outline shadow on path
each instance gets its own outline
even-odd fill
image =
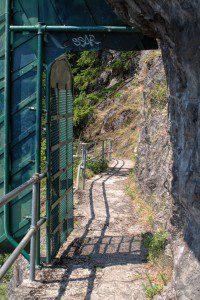
[[[141,242],[137,237],[121,236],[114,236],[106,235],[106,231],[110,224],[110,212],[108,198],[107,199],[106,183],[111,177],[117,174],[117,176],[127,176],[127,172],[123,168],[125,164],[123,160],[116,160],[114,167],[110,168],[106,174],[105,173],[91,183],[91,186],[89,190],[90,210],[91,215],[84,232],[82,236],[73,240],[72,242],[63,253],[61,257],[54,267],[57,268],[62,268],[66,265],[66,271],[62,277],[62,280],[47,280],[43,282],[44,284],[59,283],[60,285],[58,295],[55,299],[60,300],[65,294],[69,282],[74,281],[78,282],[87,280],[87,294],[85,299],[90,300],[94,285],[97,270],[104,267],[109,266],[144,263],[146,263],[147,252],[141,246],[140,248]],[[93,193],[95,184],[101,180],[105,175],[107,178],[101,182],[100,181],[106,214],[105,220],[98,236],[88,236],[92,224],[96,219]],[[73,271],[80,268],[89,270],[91,274],[87,277],[81,278],[70,278]]]

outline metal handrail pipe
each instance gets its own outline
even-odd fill
[[[22,251],[27,245],[31,239],[32,236],[37,232],[38,228],[39,228],[45,223],[46,219],[41,219],[37,224],[37,226],[33,228],[32,226],[19,244],[15,249],[8,259],[7,260],[3,265],[0,270],[0,280],[4,277],[7,272],[14,263]]]
[[[43,172],[45,173],[42,173],[38,175],[38,179],[41,180],[47,177],[47,172]]]
[[[39,177],[34,177],[34,176],[29,180],[20,186],[16,188],[7,194],[3,196],[0,200],[0,208],[5,205],[7,204],[20,194],[22,192],[27,189],[27,188],[31,186],[39,180],[39,181],[45,178],[46,176],[46,174],[44,173],[39,175],[37,176]]]
[[[85,180],[86,178],[85,173],[86,169],[87,153],[87,145],[86,143],[82,143],[82,190],[86,189],[85,188]]]
[[[0,207],[1,207],[7,204],[16,197],[22,192],[26,189],[31,186],[38,181],[37,180],[36,178],[32,178],[20,186],[16,188],[7,194],[3,196],[0,200]]]
[[[78,165],[77,174],[76,183],[76,187],[74,191],[75,194],[79,189],[79,185],[80,175],[81,170],[82,162]]]
[[[76,194],[79,190],[79,188],[74,188],[73,193],[74,194]]]
[[[36,229],[40,228],[46,221],[46,217],[43,218],[42,218],[37,222],[37,226]]]
[[[130,26],[131,27],[123,26],[75,26],[57,25],[53,26],[49,25],[11,25],[10,28],[11,31],[18,31],[18,32],[23,31],[27,31],[38,32],[36,31],[40,30],[43,32],[49,32],[47,31],[56,32],[104,32],[109,32],[107,33],[114,32],[137,32],[139,31],[135,28]]]

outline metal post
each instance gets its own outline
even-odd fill
[[[35,229],[31,228],[27,233],[19,244],[15,249],[14,251],[9,257],[3,265],[0,270],[0,282],[2,279],[5,275],[9,269],[14,263],[22,251],[26,246],[29,242],[31,238],[38,229],[44,224],[46,220],[45,219],[41,219],[37,224],[37,226]]]
[[[36,133],[35,164],[35,173],[40,173],[41,155],[40,151],[41,147],[41,124],[42,104],[42,81],[43,63],[42,54],[43,40],[43,36],[42,25],[40,22],[38,25],[38,49],[37,53],[38,55],[37,60],[38,58],[37,69],[37,89],[36,110]],[[37,247],[36,258],[36,262],[39,267],[40,263],[40,230],[38,230],[37,235]],[[40,191],[38,191],[38,210],[37,215],[38,213],[38,219],[40,219]]]
[[[105,152],[105,144],[103,140],[102,145],[102,160],[104,160]]]
[[[50,112],[51,114],[50,103],[50,95],[51,97],[50,88],[50,83],[51,65],[50,65],[47,70],[46,75],[46,141],[47,163],[47,176],[46,197],[46,219],[47,217],[46,226],[46,263],[50,265],[51,259],[51,238],[50,234],[51,234],[50,230],[51,230],[50,226],[51,208],[50,200],[51,196],[51,188],[50,184],[51,180],[51,169],[50,171],[51,166],[51,162],[50,149],[51,145],[50,140],[50,125],[51,119]]]
[[[108,140],[108,149],[107,158],[109,162],[111,159],[112,143],[111,140]]]
[[[87,144],[83,143],[82,144],[82,190],[86,189],[85,188],[85,174],[86,164],[87,148]]]
[[[76,182],[76,186],[75,191],[78,191],[79,189],[79,187],[80,173],[82,165],[82,163],[78,165],[77,174]]]
[[[38,194],[39,184],[39,180],[38,174],[35,174],[35,177],[38,178],[38,181],[33,185],[32,192],[32,214],[31,225],[31,229],[35,229],[37,226],[37,221],[38,201]],[[37,231],[36,231],[31,238],[30,255],[30,281],[35,281],[35,277],[36,259],[36,247]]]

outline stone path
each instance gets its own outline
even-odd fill
[[[37,274],[37,281],[34,287],[25,282],[17,290],[15,294],[16,299],[53,299],[58,300],[63,299],[86,299],[97,300],[146,299],[142,288],[141,275],[145,273],[146,259],[146,254],[141,242],[141,237],[133,210],[132,201],[125,193],[125,183],[132,167],[132,162],[128,160],[113,160],[108,171],[87,181],[86,190],[83,194],[80,194],[76,200],[75,219],[75,229],[64,246],[62,248],[52,268],[45,268]]]

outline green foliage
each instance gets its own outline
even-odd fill
[[[132,51],[128,52],[121,52],[119,59],[115,59],[107,66],[102,66],[102,51],[96,52],[83,51],[85,52],[67,54],[67,57],[71,65],[74,76],[74,119],[75,133],[78,135],[82,128],[84,128],[90,116],[93,112],[97,104],[101,102],[109,96],[115,93],[119,87],[119,83],[111,87],[103,86],[98,86],[98,79],[101,73],[105,70],[112,70],[112,73],[121,78],[125,73],[129,71],[132,63],[132,60],[135,54],[136,53]]]
[[[115,61],[111,64],[113,73],[116,74],[117,74],[123,71],[123,66],[124,66],[122,61],[121,60],[117,60]]]
[[[95,265],[94,268],[96,272],[98,272],[102,271],[103,267],[102,265]]]
[[[148,280],[148,284],[144,284],[143,282],[143,287],[146,295],[148,299],[153,299],[153,297],[160,293],[162,291],[163,287],[167,285],[167,283],[168,279],[166,274],[162,272],[158,274],[158,276],[162,283],[158,284],[159,283],[154,283],[149,274],[147,273],[146,272],[146,276]]]
[[[150,102],[152,106],[152,107],[160,109],[166,108],[165,107],[167,103],[167,86],[166,82],[165,82],[161,84],[159,83],[155,83],[153,89],[151,89],[148,95]]]
[[[9,256],[9,254],[0,254],[0,268],[8,258]],[[11,267],[5,276],[3,280],[4,283],[9,281],[12,275],[12,269]]]
[[[155,259],[159,258],[160,255],[164,253],[164,250],[167,242],[168,234],[167,232],[163,231],[158,231],[153,235],[149,235],[145,236],[144,240],[144,244],[145,246],[148,250],[148,259],[153,262],[155,261]]]
[[[46,153],[46,137],[42,137],[41,146],[41,173],[45,173],[47,168],[47,165],[46,160],[47,162]],[[42,198],[45,198],[46,194],[46,179],[43,179],[41,182],[41,190]]]
[[[134,168],[130,170],[130,172],[129,176],[131,180],[134,180],[135,178],[135,169]]]
[[[149,275],[148,276],[148,272],[146,275],[148,279],[148,284],[143,284],[143,287],[146,295],[148,299],[153,299],[153,297],[157,295],[162,289],[162,286],[158,284],[154,284],[151,279]]]
[[[0,299],[5,300],[3,299],[7,299],[7,284],[9,283],[12,276],[12,273],[13,271],[11,267],[3,279],[0,284]],[[7,254],[0,254],[0,268],[8,258],[10,256]]]
[[[98,174],[106,170],[108,166],[108,164],[106,160],[100,159],[98,159],[94,161],[88,161],[86,165],[87,169],[91,170],[94,174]]]
[[[92,178],[95,174],[91,169],[86,168],[85,173],[86,178],[88,179]]]
[[[163,284],[166,285],[167,285],[167,283],[168,279],[166,274],[161,272],[159,275],[160,280],[162,280]]]
[[[133,58],[137,55],[137,52],[135,51],[129,51],[125,52],[121,52],[121,59],[123,62],[123,67],[125,71],[131,70],[130,69],[132,62]]]
[[[124,51],[126,52],[121,52],[119,58],[117,60],[113,60],[109,66],[112,70],[114,74],[123,74],[129,71],[131,67],[133,59],[136,56],[136,52],[134,51]]]
[[[114,95],[115,98],[119,98],[122,94],[121,92],[116,92]]]
[[[126,194],[130,197],[135,200],[135,196],[136,198],[139,191],[139,190],[137,186],[133,189],[130,185],[126,185],[125,190],[126,190]]]
[[[87,122],[88,118],[93,111],[95,104],[101,100],[95,91],[95,87],[101,70],[100,69],[101,64],[100,57],[98,52],[94,52],[84,51],[85,52],[69,54],[68,53],[67,57],[71,65],[74,76],[74,97],[75,95],[74,104],[74,123],[75,129],[79,128],[83,128]]]
[[[77,127],[79,126],[82,127],[85,125],[88,119],[88,116],[93,112],[96,102],[98,102],[98,98],[96,98],[95,93],[93,93],[86,95],[86,93],[85,92],[81,92],[78,97],[75,98],[74,103],[74,126]]]
[[[7,284],[3,283],[0,283],[0,299],[3,300],[7,300],[8,299],[7,294]]]
[[[46,159],[47,161],[46,156],[46,138],[43,138],[41,144],[41,171],[42,173],[46,171],[46,166],[47,168],[46,163]]]

